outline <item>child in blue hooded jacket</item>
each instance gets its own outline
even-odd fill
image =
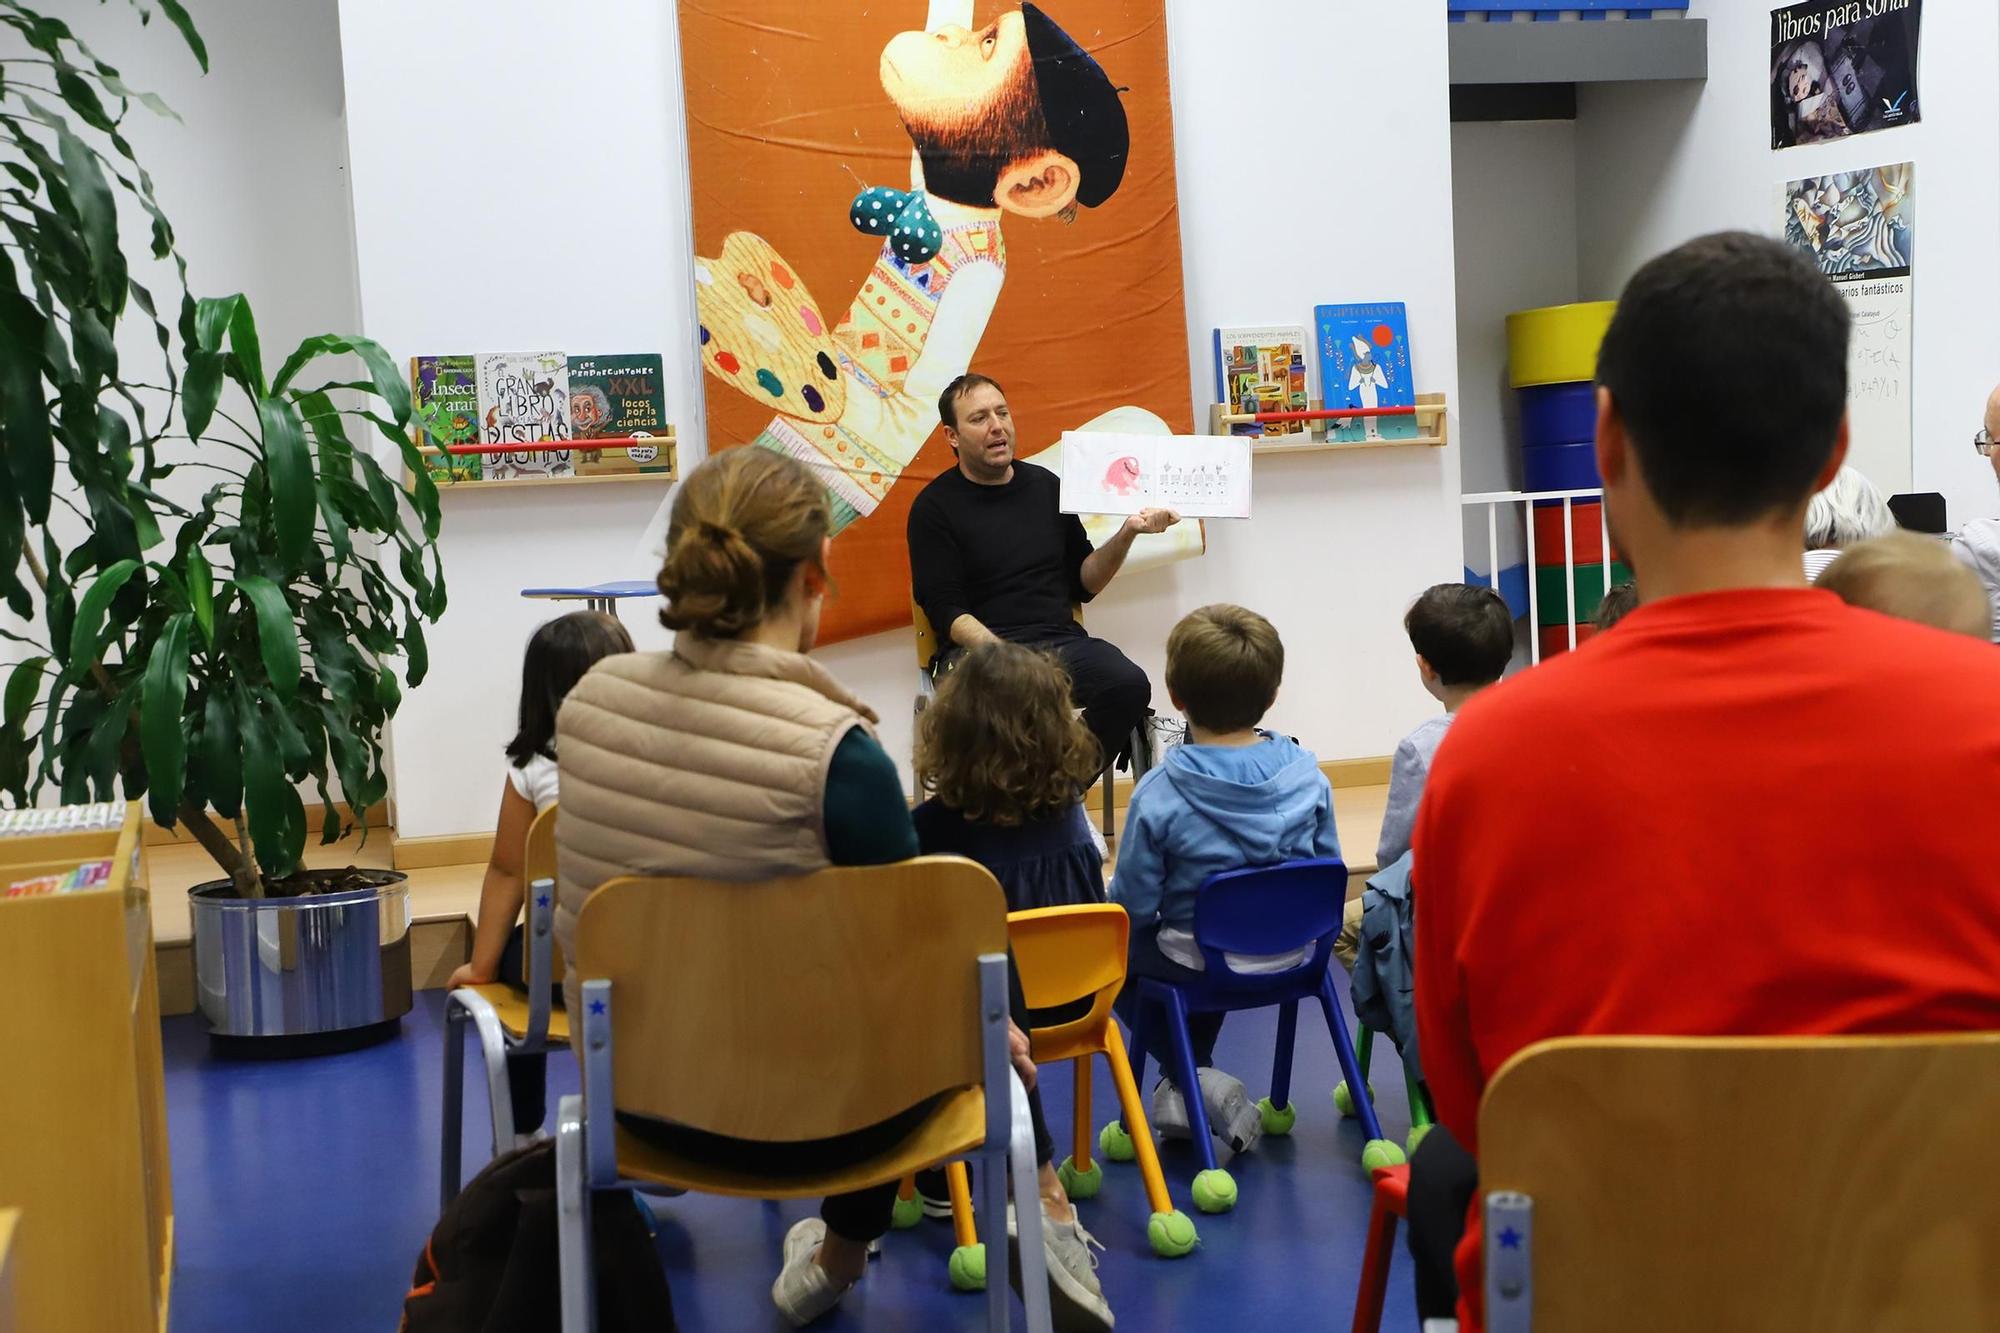
[[[1189,739],[1140,780],[1131,799],[1109,896],[1132,916],[1128,980],[1117,1006],[1129,1028],[1136,1013],[1138,978],[1193,981],[1205,967],[1192,934],[1198,887],[1217,872],[1307,858],[1340,856],[1330,788],[1311,751],[1256,727],[1274,701],[1283,672],[1283,645],[1270,621],[1239,606],[1213,605],[1194,611],[1177,624],[1168,641],[1166,675],[1172,703],[1189,719]],[[1203,1099],[1212,1132],[1241,1153],[1261,1135],[1261,1117],[1240,1080],[1212,1066],[1222,1014],[1189,1015],[1189,1029]],[[1166,1137],[1188,1137],[1189,1120],[1181,1092],[1163,1076],[1152,1093],[1152,1124]],[[1304,952],[1266,958],[1230,957],[1231,967],[1247,973],[1284,971],[1305,960]],[[1148,1041],[1148,1057],[1169,1069],[1166,1037],[1156,1025]]]

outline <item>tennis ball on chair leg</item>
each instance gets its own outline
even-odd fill
[[[1344,1117],[1352,1117],[1357,1113],[1352,1093],[1344,1080],[1334,1088],[1332,1098],[1340,1114]],[[1372,1085],[1368,1089],[1368,1095],[1372,1100],[1373,1094]]]
[[[1094,1198],[1100,1192],[1103,1179],[1102,1165],[1094,1160],[1087,1170],[1080,1170],[1075,1166],[1073,1157],[1066,1157],[1057,1170],[1058,1178],[1069,1198],[1073,1200]]]
[[[1199,1210],[1206,1213],[1218,1213],[1232,1210],[1236,1203],[1238,1195],[1237,1186],[1229,1172],[1220,1168],[1200,1171],[1194,1178],[1191,1191],[1193,1201]]]
[[[1374,1139],[1365,1144],[1362,1156],[1362,1164],[1366,1170],[1371,1171],[1385,1167],[1403,1164],[1406,1160],[1403,1149],[1392,1141],[1385,1139]]]
[[[1161,1257],[1178,1258],[1191,1253],[1198,1243],[1198,1234],[1192,1221],[1178,1209],[1168,1212],[1154,1212],[1148,1221],[1148,1238],[1153,1251]]]
[[[914,1195],[908,1199],[898,1198],[892,1209],[892,1226],[897,1229],[906,1229],[916,1226],[923,1218],[922,1200]]]
[[[1434,1126],[1428,1124],[1413,1127],[1410,1132],[1406,1141],[1408,1153],[1413,1157],[1420,1144]]]
[[[1288,1135],[1294,1127],[1297,1119],[1297,1108],[1289,1104],[1281,1108],[1274,1105],[1270,1097],[1259,1099],[1258,1105],[1264,1134],[1275,1136]]]
[[[948,1273],[952,1286],[957,1290],[970,1292],[983,1291],[986,1284],[986,1249],[983,1243],[967,1246],[959,1246],[953,1250],[948,1262]]]
[[[1105,1126],[1099,1136],[1099,1149],[1105,1158],[1114,1162],[1132,1162],[1136,1156],[1136,1149],[1133,1140],[1120,1121],[1114,1120]]]

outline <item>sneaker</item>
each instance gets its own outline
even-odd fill
[[[783,1265],[771,1288],[772,1299],[779,1311],[796,1327],[802,1327],[827,1314],[838,1304],[846,1288],[837,1284],[814,1259],[825,1237],[827,1227],[819,1217],[810,1217],[795,1223],[786,1234],[782,1247]]]
[[[1084,1228],[1078,1216],[1067,1222],[1057,1222],[1042,1212],[1042,1236],[1045,1266],[1048,1276],[1052,1324],[1057,1333],[1109,1333],[1116,1320],[1103,1294],[1096,1274],[1097,1258],[1091,1251],[1105,1248]],[[1021,1285],[1017,1218],[1011,1201],[1007,1213],[1010,1282],[1018,1295]]]
[[[1245,1153],[1258,1142],[1263,1132],[1261,1112],[1249,1098],[1243,1082],[1226,1073],[1210,1066],[1197,1071],[1204,1105],[1212,1136],[1229,1145],[1234,1153]]]
[[[1191,1140],[1191,1130],[1187,1108],[1182,1094],[1171,1081],[1163,1077],[1156,1084],[1152,1095],[1150,1113],[1152,1127],[1164,1139]]]
[[[924,1217],[933,1220],[951,1221],[953,1214],[949,1193],[948,1176],[943,1168],[919,1171],[915,1178],[915,1186]],[[972,1179],[972,1167],[967,1164],[968,1184]]]

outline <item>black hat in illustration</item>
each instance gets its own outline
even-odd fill
[[[1119,93],[1096,60],[1035,5],[1023,2],[1021,9],[1041,106],[1050,137],[1050,146],[1076,161],[1080,174],[1077,202],[1090,207],[1100,206],[1115,193],[1125,172],[1130,143],[1129,126]]]

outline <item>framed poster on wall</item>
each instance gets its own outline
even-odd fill
[[[836,510],[835,585],[821,637],[835,641],[910,623],[905,519],[914,494],[954,462],[937,416],[940,391],[958,375],[977,370],[1004,385],[1016,424],[1018,456],[1031,460],[1094,421],[1160,434],[1187,434],[1193,428],[1163,0],[1068,0],[975,6],[972,0],[896,0],[834,11],[810,0],[685,0],[679,8],[709,450],[752,444],[797,456],[825,480]],[[1199,551],[1198,524],[1171,538]]]

